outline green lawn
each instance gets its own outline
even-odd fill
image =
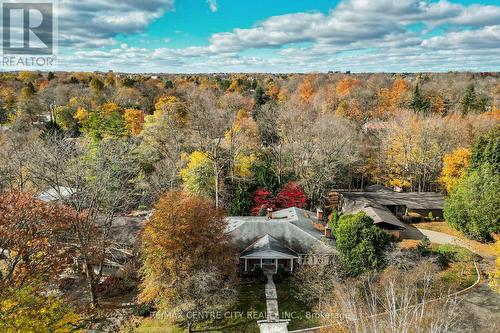
[[[446,288],[452,291],[458,291],[466,288],[472,285],[477,279],[477,273],[474,265],[474,261],[478,260],[478,256],[467,249],[452,245],[433,245],[432,250],[435,253],[445,257],[448,262],[447,267],[437,274],[439,278],[436,282],[438,287],[442,288]]]
[[[239,297],[237,302],[234,307],[227,311],[236,314],[229,318],[217,320],[210,320],[200,323],[194,325],[193,330],[200,332],[249,333],[259,332],[257,320],[265,319],[266,307],[264,288],[264,284],[261,284],[252,279],[244,279],[240,285],[239,290]],[[277,289],[279,308],[280,314],[286,313],[293,314],[290,319],[289,329],[292,330],[303,328],[312,327],[318,325],[318,320],[306,319],[306,313],[311,311],[309,308],[298,301],[292,295],[292,285],[287,281],[276,285]],[[155,319],[145,319],[136,331],[142,333],[176,333],[184,331],[166,321]]]
[[[312,309],[293,297],[293,290],[294,286],[288,281],[276,284],[280,314],[294,314],[289,318],[285,318],[291,320],[288,326],[288,330],[295,330],[313,327],[320,325],[320,321],[317,319],[312,319],[310,315],[312,314]]]

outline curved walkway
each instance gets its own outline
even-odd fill
[[[488,280],[483,278],[483,281],[473,288],[468,288],[467,292],[467,296],[464,300],[464,306],[468,307],[475,318],[473,318],[477,323],[479,332],[500,332],[500,295],[492,290],[488,285]],[[417,228],[407,224],[406,237],[413,239],[420,239],[424,236],[428,237],[430,242],[440,244],[448,244],[463,247],[487,259],[481,263],[481,266],[488,266],[495,258],[488,254],[479,252],[465,241],[457,237],[440,232],[424,229]],[[487,271],[486,267],[482,267],[482,272]]]
[[[441,244],[445,244],[454,245],[465,248],[477,254],[485,259],[492,260],[496,258],[490,254],[479,251],[468,243],[467,241],[455,236],[444,233],[426,229],[417,228],[410,224],[405,223],[406,231],[405,229],[404,234],[405,238],[419,240],[425,236],[429,239],[431,243]]]

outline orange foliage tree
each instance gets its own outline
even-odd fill
[[[142,249],[143,261],[140,300],[144,302],[154,302],[160,311],[179,309],[186,311],[193,308],[201,312],[205,307],[226,304],[226,296],[232,295],[233,284],[236,274],[236,255],[229,237],[225,232],[226,226],[226,221],[221,210],[215,209],[211,200],[191,195],[185,192],[171,191],[163,195],[155,206],[155,211],[150,220],[146,222],[142,235]]]
[[[136,136],[140,134],[142,130],[144,122],[144,113],[142,110],[132,109],[126,109],[124,112],[124,117],[125,123],[127,128],[131,134]]]
[[[311,99],[314,92],[314,90],[312,82],[313,78],[309,77],[307,77],[299,87],[298,90],[301,102],[304,103],[309,103]]]
[[[5,192],[0,195],[0,289],[10,287],[20,287],[35,281],[47,281],[58,276],[68,264],[67,252],[62,242],[65,233],[69,230],[69,222],[73,217],[72,211],[68,208],[53,204],[48,204],[34,198],[31,193]]]
[[[339,81],[339,82],[336,87],[336,92],[339,97],[343,98],[352,93],[354,89],[355,89],[361,85],[361,82],[358,80],[350,77],[346,77]]]

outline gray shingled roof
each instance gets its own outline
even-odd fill
[[[248,247],[241,253],[240,258],[252,259],[253,258],[272,258],[285,259],[298,258],[297,253],[283,245],[283,244],[271,236],[267,234],[260,238]]]
[[[376,224],[388,224],[405,229],[405,225],[393,214],[384,206],[403,205],[410,209],[443,209],[444,203],[444,197],[438,193],[430,192],[416,192],[408,193],[386,192],[343,192],[343,205],[342,210],[346,213],[354,213],[362,211],[372,218]]]
[[[432,192],[406,192],[402,193],[394,192],[343,192],[342,194],[344,198],[348,198],[352,200],[365,200],[373,201],[381,205],[387,206],[388,205],[404,205],[410,209],[444,209],[444,196],[438,193]]]
[[[251,216],[245,216],[227,217],[228,223],[227,232],[231,236],[236,247],[239,252],[244,251],[248,246],[266,235],[270,236],[278,241],[284,246],[299,254],[305,254],[309,252],[314,248],[322,248],[326,251],[329,247],[326,243],[331,243],[331,240],[325,238],[322,232],[314,228],[314,223],[318,223],[316,216],[313,212],[309,212],[298,208],[289,208],[273,212],[271,220],[267,217]]]

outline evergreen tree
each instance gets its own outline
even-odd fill
[[[42,139],[57,138],[61,138],[64,136],[64,132],[60,125],[55,121],[54,122],[53,120],[46,123],[41,133],[40,134],[40,138]]]
[[[477,104],[475,89],[473,84],[470,84],[467,88],[466,92],[462,99],[460,104],[461,106],[461,112],[464,116],[475,109],[476,109],[476,102]]]
[[[410,103],[410,108],[416,113],[424,114],[428,114],[428,113],[430,106],[430,102],[421,95],[418,84],[417,84],[413,92],[412,99]]]

